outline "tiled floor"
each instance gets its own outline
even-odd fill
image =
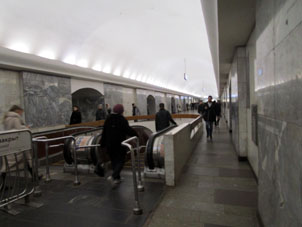
[[[213,137],[213,142],[208,142],[204,136],[196,148],[192,156],[185,169],[181,179],[177,186],[173,188],[168,188],[160,204],[152,216],[145,225],[149,227],[176,227],[181,226],[196,227],[223,227],[227,226],[248,227],[258,226],[256,217],[257,197],[257,185],[250,167],[247,162],[238,162],[238,160],[231,142],[229,133],[223,121],[220,127],[215,129]]]
[[[145,180],[145,192],[140,192],[141,205],[144,211],[143,215],[133,215],[134,197],[133,191],[132,176],[130,172],[126,170],[122,175],[125,178],[118,188],[112,189],[110,185],[104,178],[100,178],[92,174],[80,174],[81,185],[77,186],[73,186],[73,176],[69,173],[63,173],[62,166],[52,166],[51,171],[52,182],[46,184],[42,183],[42,196],[36,199],[30,198],[35,201],[45,203],[41,208],[31,208],[18,205],[14,207],[23,211],[18,216],[12,216],[0,211],[0,227],[70,227],[68,226],[76,227],[138,227],[143,226],[150,212],[160,200],[164,190],[164,184],[160,181]]]

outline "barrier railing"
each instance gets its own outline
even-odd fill
[[[50,182],[51,180],[49,166],[49,159],[48,152],[49,148],[60,146],[63,146],[64,144],[49,145],[49,141],[50,142],[61,140],[72,139],[73,141],[72,145],[74,165],[74,173],[75,177],[74,181],[74,185],[79,185],[80,183],[78,176],[77,156],[77,152],[75,152],[79,149],[94,147],[96,147],[100,146],[99,144],[95,145],[80,146],[76,146],[76,141],[75,137],[71,136],[66,136],[62,137],[54,138],[47,139],[39,137],[38,138],[34,138],[33,141],[35,143],[42,142],[40,143],[45,143],[45,149],[46,167],[45,165],[46,171],[46,182]]]
[[[0,132],[0,171],[1,175],[0,192],[0,208],[4,208],[8,213],[16,215],[20,212],[10,209],[10,204],[25,197],[25,203],[29,205],[29,195],[33,193],[35,189],[35,183],[38,179],[36,171],[36,165],[37,157],[35,152],[33,152],[32,145],[32,133],[28,130],[21,130],[17,131],[10,131]],[[42,205],[36,203],[34,207],[38,207]]]
[[[138,192],[140,191],[144,191],[144,187],[142,182],[140,166],[140,149],[142,148],[144,148],[139,146],[139,141],[138,137],[132,137],[122,142],[122,145],[128,147],[130,151],[131,155],[131,161],[132,169],[133,181],[134,191],[135,205],[133,209],[133,213],[136,215],[140,215],[144,212],[143,211],[140,205]],[[129,143],[133,141],[137,142],[136,143],[136,148],[132,148],[134,147]],[[136,154],[137,160],[135,160],[135,155],[134,151],[136,151]],[[138,179],[137,181],[137,176],[136,172],[138,169]],[[137,161],[137,166],[136,164]]]
[[[190,139],[193,139],[196,134],[198,131],[201,126],[202,128],[202,118],[200,115],[199,117],[195,119],[195,120],[190,123],[190,127],[191,131],[190,135]]]

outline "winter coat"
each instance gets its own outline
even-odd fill
[[[198,107],[198,113],[202,115],[203,115],[204,109],[204,104],[202,103],[203,104],[199,104]]]
[[[102,109],[98,109],[96,113],[96,121],[101,120],[105,120],[106,118],[106,112]]]
[[[105,121],[101,141],[101,147],[106,147],[109,152],[112,151],[125,151],[124,147],[122,147],[121,143],[125,140],[126,140],[127,136],[137,136],[137,134],[135,130],[130,127],[128,122],[125,117],[119,114],[112,113],[114,114],[109,115]]]
[[[18,129],[17,130],[23,129],[27,129],[27,128],[23,120],[19,114],[15,112],[11,112],[11,111],[5,114],[3,122],[4,128],[6,130]]]
[[[176,122],[172,119],[171,115],[168,111],[164,109],[160,109],[159,112],[156,113],[155,123],[156,125],[156,131],[160,131],[170,126],[170,122],[176,125]]]
[[[212,101],[212,104],[210,108],[208,102],[204,104],[204,108],[203,115],[205,121],[215,122],[216,120],[216,108],[214,103]]]
[[[132,114],[133,116],[137,116],[140,115],[140,111],[137,106],[136,106],[132,108]]]
[[[77,111],[73,111],[71,116],[70,119],[70,125],[74,124],[78,124],[81,123],[81,112]]]

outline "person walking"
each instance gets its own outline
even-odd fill
[[[96,112],[96,121],[101,120],[105,120],[106,118],[106,113],[103,109],[103,105],[101,103],[100,105],[99,103],[98,108]]]
[[[73,110],[72,114],[70,118],[70,125],[75,124],[80,124],[82,122],[81,113],[79,110],[79,107],[75,105],[74,107],[73,105]]]
[[[216,118],[215,104],[212,101],[212,96],[209,96],[208,98],[208,102],[205,102],[203,110],[204,108],[203,116],[206,123],[207,138],[210,138],[211,142],[212,140],[213,122],[215,122]]]
[[[114,188],[121,182],[120,174],[123,168],[125,160],[127,150],[128,149],[120,144],[125,140],[127,136],[138,136],[135,130],[130,127],[128,122],[123,115],[124,109],[123,105],[118,104],[113,107],[113,113],[109,115],[107,119],[105,120],[104,127],[101,140],[101,147],[106,148],[110,158],[113,172],[112,175],[107,178],[111,183]],[[98,174],[97,170],[95,174]]]
[[[198,113],[202,116],[203,116],[204,110],[204,104],[202,100],[200,100],[198,107]]]
[[[216,113],[216,117],[215,126],[218,127],[219,127],[219,123],[221,116],[221,102],[222,101],[218,100],[215,106],[216,110],[215,109]]]
[[[156,130],[156,131],[160,131],[170,126],[170,122],[174,124],[174,125],[178,125],[177,124],[173,119],[169,111],[165,110],[164,105],[164,103],[160,103],[159,105],[160,109],[156,114],[155,122]]]
[[[136,103],[132,103],[132,116],[136,116],[140,115],[140,111],[139,108],[134,104]],[[137,120],[134,120],[134,122],[137,122]]]

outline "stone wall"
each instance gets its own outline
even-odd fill
[[[23,103],[22,98],[23,93],[21,89],[20,78],[20,76],[18,72],[11,71],[5,70],[0,70],[0,89],[1,93],[0,100],[0,120],[1,122],[0,127],[0,131],[4,129],[2,123],[4,115],[13,105],[18,105],[22,107],[23,107]]]
[[[69,124],[72,108],[70,78],[59,77],[51,75],[51,76],[40,74],[35,73],[23,72],[22,74],[24,94],[24,101],[25,119],[27,124],[34,128]]]
[[[258,106],[259,172],[259,211],[265,226],[302,226],[302,167],[301,163],[302,157],[302,142],[301,138],[302,132],[302,104],[301,100],[302,94],[302,12],[302,1],[286,0],[257,0],[256,29],[256,45],[257,53],[256,64],[257,70],[255,84],[256,99]]]

